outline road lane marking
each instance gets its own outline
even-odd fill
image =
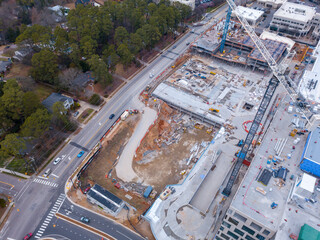
[[[117,230],[116,231],[116,232],[125,237],[131,240],[133,239],[129,237],[121,232]]]
[[[60,177],[52,173],[51,175],[58,178]]]
[[[37,178],[36,177],[33,181],[33,182],[45,185],[54,187],[58,187],[58,184],[56,183],[51,182]]]
[[[91,232],[104,238],[106,238],[110,240],[117,240],[108,234],[100,230],[88,225],[76,220],[75,220],[60,213],[55,214],[61,219],[79,227],[83,228],[81,229],[86,229],[86,230]]]
[[[0,182],[1,183],[11,186],[11,189],[14,188],[14,184],[13,186],[12,184],[1,181]]]
[[[36,236],[40,236],[39,239],[45,231],[47,227],[50,223],[54,215],[61,206],[63,202],[62,203],[61,199],[65,198],[65,194],[60,194],[58,198],[54,204],[54,206],[53,206],[48,214],[42,224],[39,228],[37,232],[35,238],[37,238]]]

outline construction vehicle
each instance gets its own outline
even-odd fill
[[[201,129],[199,130],[203,129],[204,125],[197,123],[196,123],[194,127],[197,129]]]
[[[218,109],[213,108],[209,108],[209,110],[215,113],[219,113],[220,110]]]
[[[238,174],[248,152],[252,142],[270,102],[279,83],[284,87],[293,102],[297,102],[297,98],[301,99],[301,96],[296,91],[297,87],[290,77],[284,74],[286,69],[288,66],[284,64],[279,65],[257,35],[252,27],[248,22],[245,17],[241,15],[240,11],[237,7],[233,0],[227,0],[229,7],[224,28],[224,35],[221,42],[220,49],[220,53],[225,51],[223,49],[224,47],[231,15],[231,11],[235,14],[242,25],[268,64],[273,74],[273,76],[269,82],[265,93],[259,107],[243,145],[240,151],[237,155],[237,160],[231,174],[226,186],[221,193],[227,197],[231,194],[231,190],[237,178]],[[313,115],[307,105],[304,109],[300,109],[300,113],[305,117],[308,127],[314,127],[314,121],[319,121],[320,117]]]
[[[295,137],[296,133],[297,135],[298,130],[296,129],[294,129],[290,132],[289,136],[294,137]]]
[[[243,145],[244,141],[242,138],[240,141],[239,139],[239,143],[238,141],[237,146],[241,147]]]
[[[274,202],[271,204],[271,208],[274,209],[278,206],[278,204]]]

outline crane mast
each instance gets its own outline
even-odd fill
[[[257,131],[261,121],[265,113],[275,91],[279,83],[283,86],[293,102],[295,102],[302,97],[298,94],[296,85],[289,76],[285,76],[284,73],[286,69],[286,65],[277,64],[277,63],[258,36],[256,34],[254,30],[244,17],[242,16],[233,0],[226,0],[229,5],[229,9],[224,30],[223,36],[226,37],[231,15],[232,14],[228,15],[231,8],[248,34],[264,58],[268,64],[273,74],[273,76],[269,82],[268,86],[254,119],[244,143],[237,157],[237,160],[231,174],[226,186],[221,194],[223,194],[228,197],[230,194],[235,181],[239,173],[240,169],[250,147],[254,137]],[[312,114],[308,108],[302,107],[301,106],[300,111],[305,118],[309,126],[312,126],[311,118],[313,114]],[[225,40],[223,37],[222,40],[220,50],[224,48]]]

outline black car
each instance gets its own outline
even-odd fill
[[[109,117],[109,119],[113,119],[115,115],[116,114],[111,114]]]

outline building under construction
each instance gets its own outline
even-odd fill
[[[209,55],[215,58],[234,64],[252,68],[252,69],[257,70],[264,71],[268,69],[268,64],[260,52],[256,47],[254,43],[238,22],[232,21],[231,20],[228,34],[223,52],[219,52],[221,41],[221,39],[224,22],[219,22],[206,32],[193,43],[193,50],[200,53]],[[270,39],[261,40],[277,63],[281,62],[288,52],[288,45],[284,42],[277,41]]]

